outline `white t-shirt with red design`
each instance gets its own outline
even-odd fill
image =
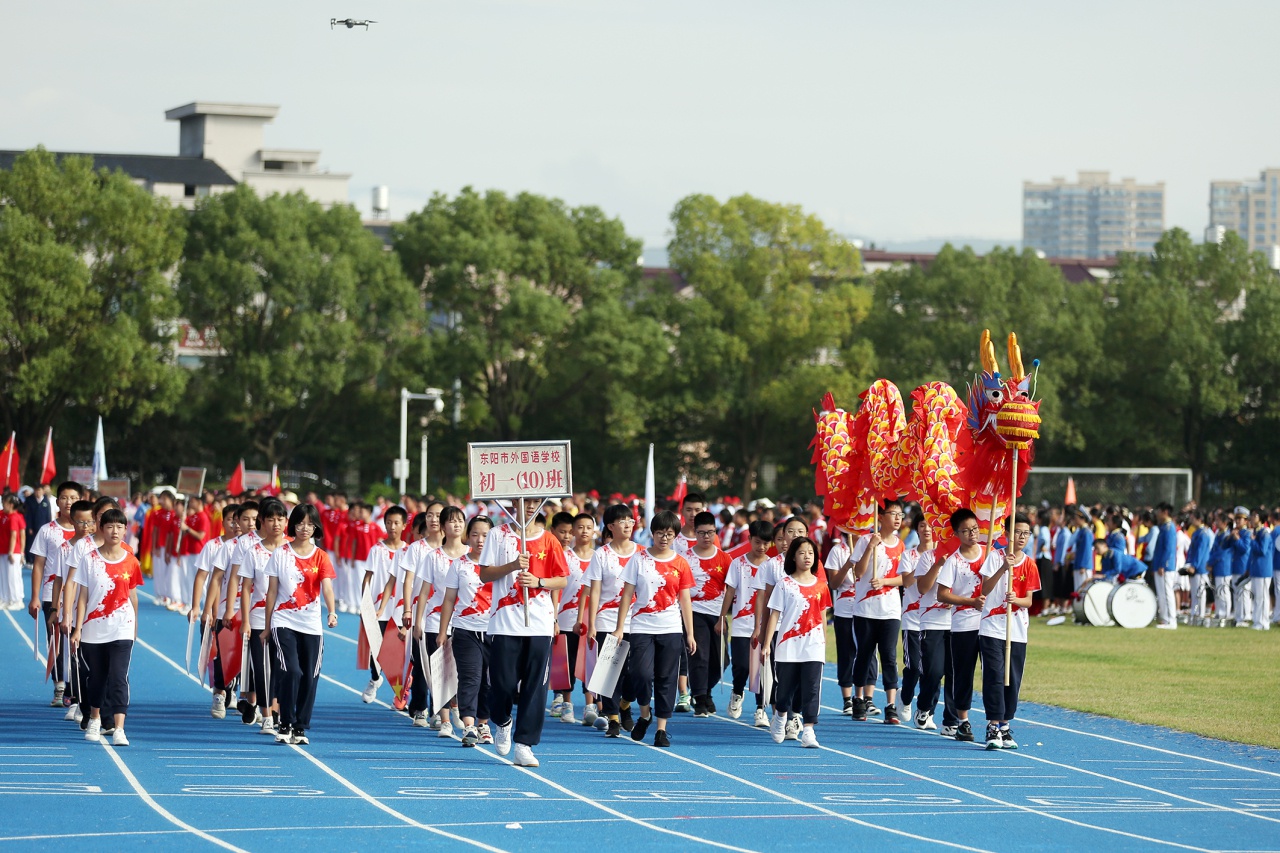
[[[785,574],[783,570],[784,558],[781,554],[771,557],[757,569],[753,581],[755,590],[763,590],[776,585]]]
[[[287,543],[273,551],[264,569],[265,577],[277,579],[277,597],[272,618],[272,628],[288,628],[301,633],[316,635],[323,634],[321,607],[323,580],[336,577],[329,555],[322,549],[317,547],[305,558],[298,555],[291,544]]]
[[[921,613],[920,596],[915,580],[918,575],[913,574],[926,572],[932,565],[932,551],[922,553],[915,549],[909,549],[903,556],[900,562],[900,574],[913,573],[911,582],[904,585],[902,589],[902,630],[917,631],[921,630],[920,617]]]
[[[980,635],[1005,640],[1006,598],[1010,576],[1007,572],[995,584],[985,599],[979,631]],[[1013,598],[1024,598],[1042,587],[1036,562],[1023,552],[1012,569],[1013,585]],[[1029,615],[1025,608],[1012,604],[1013,609],[1009,616],[1011,642],[1027,643]],[[982,566],[982,577],[992,577],[999,569],[1003,559],[997,564],[989,560]]]
[[[398,558],[409,546],[403,542],[395,552],[383,540],[372,545],[365,567],[365,572],[370,575],[369,590],[376,614],[381,607],[384,590],[396,567]],[[383,613],[383,617],[398,624],[402,621],[403,599],[398,596],[393,588],[391,605]]]
[[[733,560],[718,547],[713,555],[705,558],[698,556],[695,550],[691,549],[683,555],[691,570],[694,584],[691,600],[693,612],[714,616],[718,616],[721,611],[725,590],[725,581],[728,569]]]
[[[816,579],[806,585],[799,584],[792,576],[784,576],[775,587],[768,602],[768,608],[779,613],[776,631],[776,646],[773,654],[775,662],[797,663],[802,662],[826,662],[825,611],[832,603],[827,585]]]
[[[686,536],[682,533],[678,533],[675,538],[672,544],[672,549],[679,555],[685,557],[687,561],[690,554],[697,545],[697,540],[696,536]]]
[[[968,560],[957,551],[949,557],[940,569],[937,579],[937,586],[946,586],[956,596],[968,598],[979,595],[981,590],[981,576],[984,566],[984,561],[981,555],[973,561]],[[952,633],[979,630],[982,615],[981,610],[969,605],[957,605],[952,607],[951,628]],[[993,550],[987,555],[986,562],[991,563],[994,559],[996,568],[1003,559],[1003,553]]]
[[[854,609],[856,590],[854,573],[852,566],[838,588],[834,591],[832,608],[834,615],[844,618],[851,618],[854,614]],[[829,577],[838,572],[848,559],[851,553],[851,549],[843,538],[839,538],[832,543],[832,547],[825,562],[825,566]]]
[[[517,581],[520,571],[512,571],[491,582],[494,604],[488,627],[488,634],[507,636],[553,636],[556,632],[555,610],[551,590],[535,587],[526,588],[528,621],[526,626],[521,588]],[[541,578],[564,577],[569,573],[563,547],[552,532],[545,530],[532,538],[525,537],[525,548],[529,556],[529,573]],[[491,530],[487,536],[479,561],[480,565],[493,567],[507,565],[516,560],[520,552],[519,534],[511,525],[503,525]]]
[[[273,552],[264,547],[262,540],[251,533],[252,541],[241,536],[241,547],[237,558],[238,574],[242,579],[242,586],[247,581],[251,586],[249,619],[251,629],[265,629],[265,600],[269,585],[269,578],[264,572]]]
[[[569,572],[567,586],[561,591],[559,609],[556,616],[558,628],[562,631],[569,632],[574,630],[577,622],[579,605],[582,597],[588,590],[587,585],[583,583],[586,570],[592,558],[581,559],[572,549],[566,549],[564,553]]]
[[[734,559],[730,565],[726,577],[726,587],[733,590],[733,603],[730,610],[732,618],[730,629],[730,637],[750,637],[754,631],[755,623],[753,606],[755,587],[754,583],[759,567],[753,565],[746,554]]]
[[[480,566],[468,554],[451,562],[445,581],[445,588],[456,590],[457,597],[449,629],[483,632],[487,630],[493,603],[492,583],[482,583],[479,573]]]
[[[601,585],[597,607],[596,623],[594,627],[596,631],[613,632],[617,627],[617,616],[623,582],[621,576],[626,565],[639,554],[646,553],[642,546],[637,546],[629,556],[622,557],[613,549],[612,544],[607,543],[596,551],[584,575],[583,584],[589,588],[593,581],[599,581]],[[630,629],[630,619],[629,614],[624,620],[624,632]]]
[[[879,560],[880,578],[885,579],[898,577],[900,560],[905,550],[904,543],[899,539],[893,546],[882,545],[883,550],[869,560],[865,572],[856,582],[854,613],[857,617],[875,619],[900,619],[902,598],[897,586],[882,586],[878,589],[873,588],[871,583],[875,570],[872,560]],[[859,537],[852,549],[852,556],[856,564],[867,551],[871,536],[867,534]]]
[[[933,586],[927,592],[920,595],[918,601],[920,631],[937,630],[950,630],[952,622],[952,606],[938,601],[937,594],[942,572],[941,566]],[[917,582],[931,569],[936,556],[935,552],[930,552],[921,559],[916,571]]]
[[[52,602],[53,579],[59,565],[69,557],[70,547],[67,543],[76,535],[74,527],[64,528],[55,520],[42,526],[38,531],[30,549],[33,557],[42,557],[46,559],[40,586],[40,601],[45,602]]]
[[[421,550],[419,561],[415,570],[415,581],[419,582],[420,594],[428,596],[423,607],[423,631],[429,634],[439,633],[440,625],[440,617],[446,589],[446,580],[449,567],[454,560],[440,547]]]
[[[676,553],[659,561],[648,552],[629,561],[622,571],[621,578],[624,584],[632,584],[636,590],[630,610],[630,632],[650,635],[679,633],[683,631],[680,603],[680,592],[694,587],[692,572],[686,559]]]
[[[216,618],[220,618],[224,612],[226,595],[224,587],[220,585],[219,590],[213,590],[210,586],[216,558],[227,546],[229,540],[225,540],[220,537],[210,537],[205,541],[196,557],[196,571],[202,570],[207,572],[205,596],[217,595],[217,601],[214,612]]]
[[[136,616],[129,593],[142,582],[142,572],[136,557],[126,552],[115,562],[107,562],[96,548],[85,557],[70,583],[86,587],[87,603],[85,620],[81,628],[81,643],[98,644],[122,640],[134,640],[136,635]]]

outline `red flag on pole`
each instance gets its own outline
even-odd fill
[[[682,506],[684,500],[688,493],[686,476],[682,474],[675,490],[672,494],[670,500]]]
[[[242,457],[227,485],[227,492],[233,496],[239,495],[244,493],[244,477],[245,465]]]
[[[52,441],[53,429],[50,427],[48,434],[46,447],[44,453],[40,483],[43,485],[51,484],[56,477],[57,471]]]
[[[0,468],[4,469],[4,482],[7,486],[7,490],[12,493],[16,493],[20,486],[20,464],[16,444],[16,431],[14,431],[0,456]]]

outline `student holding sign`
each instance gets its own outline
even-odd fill
[[[696,653],[691,597],[694,581],[688,562],[671,547],[681,531],[680,518],[670,511],[661,511],[654,516],[650,526],[654,544],[648,553],[628,562],[621,575],[620,612],[630,612],[630,656],[632,681],[641,715],[635,722],[631,735],[633,740],[641,742],[656,713],[657,719],[654,746],[666,748],[671,744],[666,728],[675,706],[682,648],[692,655]],[[619,641],[623,640],[624,628],[618,625],[612,635]]]
[[[602,522],[604,544],[594,554],[583,579],[589,590],[581,606],[579,616],[579,632],[585,636],[590,626],[596,633],[597,643],[602,646],[606,635],[621,627],[625,639],[631,617],[618,607],[623,586],[622,575],[627,563],[645,550],[630,540],[635,521],[630,509],[622,504],[613,504],[604,511]],[[631,729],[628,710],[623,712],[619,700],[629,679],[629,672],[625,663],[613,694],[595,696],[606,721],[605,737],[618,738],[624,728]]]
[[[522,534],[514,525],[505,524],[489,532],[479,561],[481,582],[492,584],[494,607],[488,626],[490,645],[490,708],[496,751],[504,757],[514,751],[512,762],[518,766],[539,766],[531,748],[539,743],[545,716],[547,682],[552,640],[556,627],[553,591],[565,588],[569,571],[560,543],[537,515],[542,502],[535,498],[523,498],[522,519],[535,515]]]

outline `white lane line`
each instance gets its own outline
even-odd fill
[[[343,786],[366,802],[393,817],[411,826],[454,841],[464,843],[494,853],[506,853],[502,849],[422,823],[392,808],[366,792],[340,774],[296,744],[289,744],[290,748],[303,757]]]
[[[824,745],[820,749],[838,754],[894,772],[900,773],[975,797],[1033,814],[1086,829],[1127,837],[1167,846],[1210,853],[1209,849],[1165,840],[1126,831],[1080,822],[1066,817],[1019,804],[1006,801],[920,774],[912,771],[832,748]],[[910,727],[897,726],[899,729],[933,737],[938,736]],[[824,709],[835,711],[840,710],[823,705]]]
[[[1228,806],[1205,802],[1150,786],[1082,768],[1075,767],[1017,751],[1012,751],[1012,758],[1032,761],[1068,770],[1136,788],[1197,805],[1237,814],[1272,823],[1280,823],[1280,819]]]
[[[703,763],[683,755],[646,744],[632,741],[636,745],[674,759],[694,765],[719,776],[734,780],[742,784],[795,805],[811,809],[833,818],[858,825],[865,828],[878,830],[915,841],[935,844],[946,847],[980,853],[986,853],[983,849],[919,835],[870,822],[799,799]],[[720,717],[712,718],[754,729],[751,724]],[[761,757],[757,754],[750,757],[756,758]]]
[[[102,746],[120,771],[140,798],[155,811],[171,823],[187,832],[195,835],[224,849],[238,853],[248,852],[220,839],[183,821],[161,806],[143,787],[109,743],[102,741]]]
[[[326,629],[324,632],[326,636],[332,637],[354,645],[358,645],[357,641],[338,633]]]

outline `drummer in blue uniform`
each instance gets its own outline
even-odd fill
[[[1213,542],[1211,533],[1205,525],[1205,516],[1199,509],[1191,511],[1188,517],[1188,528],[1190,532],[1190,540],[1187,550],[1185,571],[1191,575],[1191,593],[1190,624],[1199,624],[1209,628],[1211,622],[1207,614],[1208,566],[1209,555]]]
[[[1108,539],[1096,539],[1093,547],[1101,560],[1101,567],[1102,577],[1112,583],[1119,584],[1143,577],[1147,568],[1144,562],[1122,551],[1111,548]]]
[[[1229,514],[1221,512],[1218,522],[1218,528],[1209,556],[1209,563],[1214,585],[1214,611],[1218,627],[1226,627],[1227,620],[1232,618],[1232,581],[1234,561],[1233,539],[1231,529],[1233,522]]]

